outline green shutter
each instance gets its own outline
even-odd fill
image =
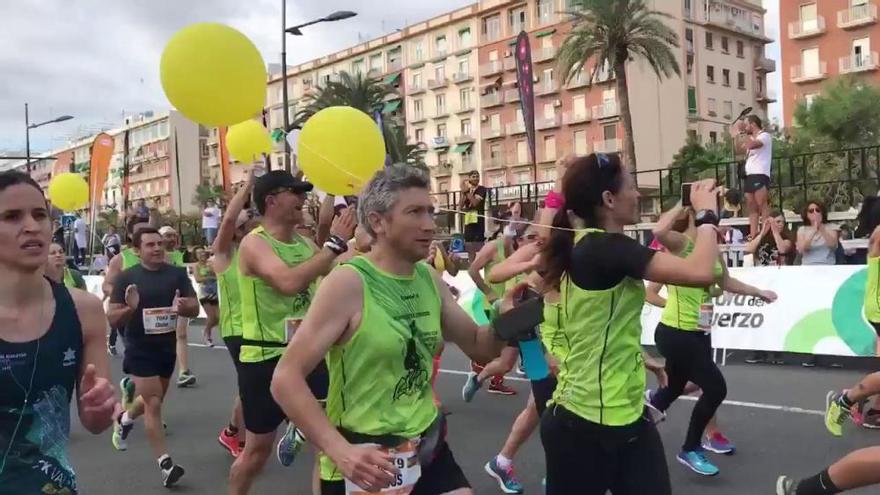
[[[468,152],[471,148],[472,147],[472,143],[466,143],[462,144],[459,144],[454,147],[452,151],[454,153],[464,153]]]
[[[400,76],[400,73],[395,73],[397,74],[392,74],[386,77],[384,81],[383,80],[383,84],[387,85],[391,85],[396,83]]]
[[[550,29],[536,33],[535,37],[537,38],[544,37],[550,35],[551,35],[556,32],[555,28],[551,29]]]
[[[696,88],[692,86],[688,88],[688,110],[690,114],[697,114],[697,107]]]
[[[386,103],[382,109],[382,113],[385,114],[391,113],[395,111],[399,108],[401,104],[401,100],[394,100]]]

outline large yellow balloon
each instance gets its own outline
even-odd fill
[[[321,190],[334,195],[355,195],[372,177],[383,166],[385,158],[385,146],[383,136],[376,123],[370,116],[352,107],[337,106],[324,109],[315,114],[305,123],[298,141],[298,162],[308,180]]]
[[[160,78],[165,93],[172,105],[190,120],[208,126],[228,126],[252,118],[262,110],[265,100],[267,79],[264,61],[254,44],[244,35],[231,27],[215,23],[196,23],[178,31],[167,44],[162,55],[160,65]]]
[[[51,203],[56,207],[68,212],[77,210],[83,208],[88,204],[89,196],[89,190],[87,182],[79,174],[73,173],[63,173],[53,177],[48,186],[48,196]]]
[[[242,163],[251,163],[261,158],[263,153],[271,153],[271,138],[265,127],[256,121],[252,120],[248,120],[229,127],[226,137],[226,146],[233,158]]]

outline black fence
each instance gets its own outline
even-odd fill
[[[859,205],[864,197],[877,195],[880,176],[880,146],[813,152],[773,157],[770,197],[771,207],[798,212],[808,201],[822,201],[830,211],[845,211]],[[727,161],[698,166],[687,166],[638,171],[632,174],[642,196],[642,213],[646,220],[672,206],[680,197],[681,184],[712,177],[724,188],[742,190],[743,172],[741,162]],[[531,218],[553,186],[552,181],[489,188],[486,215],[496,217],[517,201],[521,205],[524,218]],[[438,228],[441,233],[460,231],[456,223],[458,214],[447,210],[458,210],[460,191],[434,193]]]

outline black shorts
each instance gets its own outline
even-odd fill
[[[215,294],[211,294],[213,295],[208,295],[200,298],[199,300],[200,304],[204,306],[207,305],[211,305],[218,306],[219,304],[218,296]]]
[[[422,470],[421,476],[410,495],[439,495],[465,488],[470,488],[470,484],[454,458],[453,453],[445,441],[438,449],[434,461]],[[346,495],[344,481],[331,481],[321,480],[321,495]]]
[[[464,226],[464,238],[465,242],[485,242],[485,226],[483,222],[476,222],[478,223],[469,224]]]
[[[754,193],[764,188],[769,189],[770,182],[770,178],[768,175],[760,174],[748,174],[743,180],[743,190],[747,193]]]
[[[242,336],[231,336],[223,338],[226,347],[230,354],[237,372],[241,364],[240,357],[240,352],[242,344]]]
[[[246,430],[256,434],[264,434],[276,431],[279,425],[287,418],[272,396],[270,389],[271,382],[274,371],[280,358],[276,358],[256,363],[241,362],[238,368],[239,388],[242,404],[242,409]],[[312,373],[308,375],[307,382],[312,392],[319,401],[326,400],[329,384],[329,373],[323,359]]]
[[[170,378],[173,374],[176,362],[176,349],[175,345],[157,347],[138,345],[127,340],[125,342],[125,351],[123,361],[123,371],[125,374],[143,378],[155,377]]]

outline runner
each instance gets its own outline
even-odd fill
[[[189,323],[189,317],[177,318],[176,338],[177,336],[176,347],[177,359],[179,363],[179,375],[177,381],[177,387],[184,388],[195,385],[197,380],[195,376],[191,372],[188,362],[188,344],[187,335]],[[167,256],[169,264],[179,267],[185,267],[184,258],[184,253],[179,250],[180,241],[179,236],[174,228],[167,225],[160,228],[158,232],[161,236]]]
[[[256,225],[249,217],[244,208],[250,197],[254,181],[253,170],[250,170],[244,185],[238,190],[229,203],[221,220],[218,232],[212,247],[214,253],[212,267],[217,276],[217,285],[219,297],[220,323],[221,336],[231,356],[237,376],[240,363],[240,352],[242,337],[241,299],[239,289],[239,245],[244,236]],[[240,393],[237,384],[229,424],[219,434],[218,441],[234,457],[238,457],[242,451],[244,440]]]
[[[554,229],[544,253],[547,270],[545,278],[551,284],[560,283],[562,311],[566,318],[558,333],[570,344],[568,355],[560,364],[558,383],[547,413],[542,416],[541,434],[546,456],[548,495],[604,495],[609,489],[614,495],[647,493],[664,495],[671,493],[668,470],[660,437],[644,406],[645,375],[640,368],[647,367],[661,379],[664,369],[645,361],[640,344],[642,311],[645,295],[643,279],[688,286],[705,286],[713,281],[713,266],[718,255],[715,211],[717,195],[712,179],[695,183],[691,195],[697,213],[698,235],[693,254],[685,259],[649,249],[623,233],[624,226],[639,221],[639,193],[629,172],[622,167],[619,155],[593,154],[574,160],[563,178],[561,192],[554,195],[559,207],[553,223]]]
[[[218,312],[217,278],[212,266],[213,262],[208,260],[208,253],[205,249],[199,248],[196,251],[197,262],[193,267],[193,273],[195,280],[199,285],[199,301],[206,314],[206,321],[203,333],[203,337],[206,345],[210,347],[214,347],[213,336],[213,329],[217,326],[219,317]]]
[[[761,290],[730,277],[726,264],[719,258],[714,267],[714,282],[707,287],[690,288],[671,284],[667,285],[669,295],[660,321],[657,326],[655,338],[658,349],[666,359],[665,366],[669,385],[646,393],[647,405],[664,414],[675,400],[683,393],[689,381],[703,390],[693,410],[684,444],[676,460],[698,474],[711,477],[719,473],[719,468],[705,457],[705,450],[722,454],[734,454],[735,448],[719,430],[712,431],[709,437],[704,437],[707,427],[726,397],[727,392],[726,381],[712,358],[711,330],[713,323],[713,297],[720,295],[725,291],[757,298],[766,303],[775,301],[777,296],[774,292]],[[697,233],[693,211],[679,204],[662,215],[652,232],[669,253],[685,259],[692,254]]]
[[[126,247],[120,251],[120,256],[115,256],[109,261],[102,284],[102,289],[104,297],[104,301],[108,301],[112,293],[113,284],[118,276],[122,271],[138,264],[140,261],[131,244],[131,236],[137,229],[148,226],[148,224],[142,223],[131,223],[129,230],[129,234],[126,240]],[[117,356],[118,352],[116,345],[117,338],[124,329],[119,329],[112,325],[111,327],[107,345],[108,349],[108,354],[112,356]]]
[[[253,195],[255,204],[262,216],[262,225],[246,236],[241,243],[239,263],[240,271],[239,283],[242,305],[243,340],[240,355],[239,379],[246,436],[245,448],[233,464],[230,473],[230,493],[234,495],[248,493],[251,485],[271,453],[277,428],[285,420],[285,415],[274,401],[269,390],[272,374],[288,340],[304,316],[313,296],[317,279],[330,271],[337,256],[343,252],[355,226],[353,211],[346,210],[334,220],[330,231],[331,235],[322,250],[293,231],[301,223],[305,194],[312,190],[312,184],[300,181],[285,171],[271,171],[255,180]],[[326,395],[328,375],[325,367],[320,367],[309,377],[314,394],[322,398]]]
[[[163,401],[174,369],[176,356],[174,335],[178,317],[194,317],[198,315],[199,307],[186,269],[168,264],[162,236],[154,228],[141,228],[134,235],[133,243],[142,262],[120,273],[114,284],[108,316],[112,325],[124,325],[125,353],[122,370],[133,378],[123,380],[123,412],[117,417],[112,438],[113,446],[122,452],[127,449],[127,438],[133,427],[135,418],[143,415],[147,436],[163,476],[163,485],[167,487],[174,485],[184,473],[184,469],[173,463],[166,446],[161,413]]]
[[[69,462],[67,451],[70,423],[70,402],[76,388],[77,410],[81,424],[88,431],[96,435],[111,426],[116,399],[110,382],[109,363],[103,349],[107,323],[100,301],[84,291],[69,288],[42,277],[52,232],[48,206],[39,185],[26,174],[11,171],[0,174],[0,288],[0,492],[21,494],[50,493],[78,494],[76,476]]]
[[[331,273],[322,284],[305,319],[287,348],[271,383],[274,396],[285,412],[322,451],[321,495],[376,493],[389,485],[411,495],[471,494],[469,485],[445,441],[443,418],[434,406],[429,382],[431,361],[443,337],[456,343],[466,354],[487,363],[505,346],[485,327],[480,329],[458,306],[439,275],[422,262],[428,254],[434,231],[429,175],[422,166],[393,165],[378,172],[365,188],[359,203],[359,222],[375,240],[372,250]],[[326,416],[307,383],[307,375],[326,358],[331,374]],[[395,456],[373,446],[356,444],[376,444],[397,448]],[[416,437],[421,437],[418,454],[413,451]]]
[[[49,247],[49,251],[48,261],[45,268],[45,275],[56,283],[60,283],[69,288],[74,288],[83,290],[87,289],[84,278],[80,272],[67,266],[67,259],[63,245],[51,241]]]

